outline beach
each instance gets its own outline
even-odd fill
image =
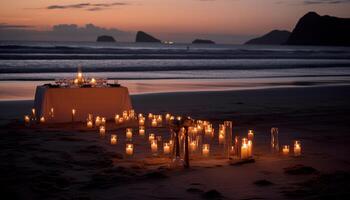
[[[127,199],[204,199],[277,199],[300,198],[312,199],[331,198],[343,198],[348,195],[350,162],[348,155],[350,154],[349,137],[350,86],[322,86],[284,87],[268,89],[255,89],[234,91],[182,92],[131,95],[134,108],[137,113],[169,113],[212,121],[215,127],[224,120],[233,120],[233,134],[241,136],[246,134],[249,128],[255,131],[254,162],[250,163],[233,164],[226,159],[203,161],[193,161],[190,169],[172,170],[168,167],[169,160],[149,158],[141,161],[127,161],[123,156],[124,145],[115,147],[108,144],[108,139],[100,139],[97,131],[74,129],[64,125],[62,129],[56,126],[25,128],[22,122],[23,114],[30,112],[33,101],[0,101],[1,139],[1,193],[15,199]],[[271,127],[278,127],[280,144],[291,144],[293,140],[300,140],[302,144],[302,157],[286,156],[270,153],[270,131]],[[166,137],[167,131],[162,129],[161,136]],[[124,134],[124,131],[117,129],[116,134]],[[145,153],[141,149],[135,152],[140,155]]]

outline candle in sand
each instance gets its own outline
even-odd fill
[[[116,134],[112,134],[111,137],[111,142],[110,140],[111,144],[112,145],[116,145],[117,143],[117,135]]]

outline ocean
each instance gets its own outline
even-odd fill
[[[117,43],[77,42],[29,42],[1,41],[0,46],[0,100],[33,99],[36,85],[51,82],[59,78],[73,78],[79,66],[83,71],[85,76],[102,78],[106,78],[112,81],[116,80],[129,88],[131,94],[138,94],[164,92],[226,90],[232,90],[283,87],[298,87],[341,84],[343,85],[350,84],[350,47],[342,47],[303,46],[225,45],[209,45],[177,44],[169,45],[163,44]]]

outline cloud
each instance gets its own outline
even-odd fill
[[[350,3],[350,0],[304,0],[303,3],[307,5],[320,4],[337,4],[346,3]]]
[[[24,25],[10,24],[4,23],[0,23],[0,29],[20,29],[33,28],[33,26]]]
[[[112,7],[118,6],[122,6],[129,5],[129,3],[119,2],[114,2],[112,3],[85,3],[60,5],[50,5],[45,8],[46,9],[50,10],[54,10],[73,9],[81,9],[89,11],[97,11],[106,9]]]

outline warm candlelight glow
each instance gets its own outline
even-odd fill
[[[155,134],[151,133],[149,135],[149,142],[153,142],[151,141],[155,140]]]
[[[105,131],[106,131],[104,126],[100,126],[99,131],[101,137],[104,137],[105,135]]]
[[[88,122],[87,120],[87,128],[92,128],[93,126],[93,122],[89,120]]]
[[[126,144],[126,155],[128,156],[132,156],[133,154],[133,144]]]
[[[219,136],[219,144],[224,144],[225,140],[225,136],[224,132],[220,131],[219,134],[218,138]]]
[[[124,122],[124,118],[120,117],[122,118],[119,118],[119,122],[120,124]]]
[[[284,155],[288,155],[290,151],[290,149],[289,145],[284,145],[282,149],[282,154]]]
[[[301,154],[301,145],[299,141],[295,141],[294,144],[294,156],[300,156]]]
[[[202,154],[204,157],[208,157],[210,153],[210,145],[208,144],[203,144],[202,150]]]
[[[171,116],[168,112],[165,116],[167,122],[168,121],[169,121]]]
[[[101,119],[98,115],[97,117],[96,115],[95,124],[97,127],[101,125]]]
[[[157,125],[157,120],[156,119],[152,119],[151,127],[152,126],[153,127],[157,127],[158,123]]]
[[[72,109],[72,122],[74,122],[75,114],[76,114],[76,110],[74,109]]]
[[[148,116],[149,119],[152,119],[153,118],[153,114],[151,113],[149,113]]]
[[[153,154],[157,153],[158,149],[157,140],[153,140],[151,143],[151,150]]]
[[[117,143],[117,135],[116,134],[112,134],[111,137],[111,142],[110,140],[111,144],[112,145],[116,145]]]
[[[114,120],[115,118],[115,123],[118,124],[119,122],[120,116],[117,114],[116,113]]]
[[[197,149],[197,145],[196,141],[192,141],[190,144],[190,149],[193,154]]]
[[[248,157],[252,157],[253,155],[253,144],[251,140],[248,140],[247,147],[248,145]]]
[[[27,115],[25,115],[24,118],[25,125],[28,126],[30,125],[30,117]]]
[[[143,117],[139,117],[139,126],[144,126],[145,122],[145,118]]]
[[[139,134],[140,136],[144,136],[145,134],[145,127],[141,126],[139,128]]]
[[[242,143],[241,150],[241,159],[247,159],[249,155],[248,154],[248,144],[246,143]]]
[[[157,122],[158,124],[162,124],[162,115],[158,115],[157,118]]]
[[[32,117],[35,118],[36,118],[36,112],[35,108],[32,108]]]
[[[93,120],[93,115],[92,114],[88,114],[88,119],[86,120],[91,121]]]
[[[40,118],[40,123],[45,123],[45,118],[43,117]]]
[[[171,154],[170,153],[170,147],[169,143],[164,143],[163,146],[163,151],[165,155]]]
[[[127,128],[126,131],[126,136],[127,140],[131,140],[132,138],[133,133],[132,132],[132,128]]]
[[[96,79],[94,78],[92,78],[90,82],[91,85],[96,85]]]
[[[54,118],[54,110],[53,106],[50,110],[49,116],[50,114],[51,118]]]
[[[127,118],[128,116],[128,112],[127,111],[123,111],[123,118]]]
[[[103,117],[101,119],[101,125],[105,125],[106,123],[106,119],[107,118]]]
[[[253,130],[249,130],[248,133],[248,140],[253,140],[254,136],[254,134]]]

